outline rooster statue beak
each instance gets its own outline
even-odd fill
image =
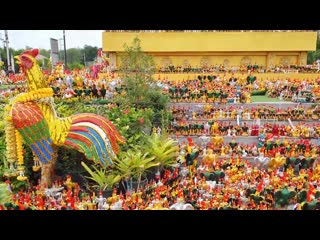
[[[14,57],[17,61],[16,62],[19,66],[21,63],[21,59],[19,55]]]

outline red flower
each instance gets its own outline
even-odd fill
[[[144,118],[143,117],[139,117],[141,118],[138,118],[138,122],[141,124],[145,123],[144,122]]]
[[[130,109],[125,109],[127,110],[123,110],[122,113],[126,115],[126,114],[130,113]]]

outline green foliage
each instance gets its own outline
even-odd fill
[[[255,91],[251,92],[251,96],[258,96],[265,95],[266,94],[266,90],[258,90],[260,91]]]
[[[315,61],[314,58],[314,53],[316,52],[312,51],[309,51],[307,55],[307,64],[311,64]]]
[[[72,70],[77,69],[81,69],[85,66],[84,65],[78,62],[74,62],[70,64],[68,62],[68,69]]]
[[[116,168],[120,173],[122,178],[132,178],[136,180],[140,181],[143,174],[147,172],[147,170],[160,164],[159,162],[155,161],[155,156],[150,155],[148,152],[143,152],[140,150],[136,148],[137,149],[131,149],[127,151],[120,154],[119,158],[115,160],[115,164]]]
[[[4,107],[1,107],[0,110],[0,178],[2,177],[5,170],[7,166],[6,165],[6,152],[5,135],[5,131],[4,114]]]
[[[10,193],[7,188],[7,185],[3,183],[1,183],[0,186],[0,205],[10,201],[11,200]]]
[[[81,53],[81,49],[79,48],[69,48],[71,49],[67,49],[67,63],[70,64],[76,63],[80,63],[82,58],[83,58]]]
[[[30,185],[28,181],[21,181],[17,180],[17,178],[15,177],[10,179],[10,183],[12,188],[12,192],[14,193],[18,193],[20,191],[25,191],[29,186],[30,188]]]
[[[92,165],[93,171],[83,162],[81,162],[81,164],[90,175],[90,177],[85,177],[95,182],[97,184],[93,186],[93,187],[100,190],[112,190],[112,189],[116,183],[117,183],[121,180],[121,176],[110,169],[104,168],[100,166],[99,167]]]
[[[94,61],[97,56],[98,48],[96,47],[94,47],[87,45],[86,44],[82,50],[82,55],[85,55],[85,60],[89,62],[92,61]]]
[[[320,59],[320,42],[319,33],[317,36],[317,42],[316,51],[310,51],[308,52],[307,61],[308,64],[312,64],[318,59]]]
[[[148,107],[153,109],[155,111],[159,111],[162,109],[164,109],[169,101],[168,97],[162,95],[162,90],[156,86],[155,82],[152,76],[155,70],[155,64],[153,58],[143,52],[140,44],[141,42],[139,38],[134,38],[131,46],[124,45],[125,52],[121,57],[121,63],[120,67],[122,75],[121,78],[125,87],[126,93],[124,94],[117,95],[115,101],[124,107],[130,108],[131,107],[144,108]]]
[[[120,146],[122,151],[125,151],[129,149],[134,147],[135,145],[142,146],[145,144],[146,138],[150,131],[151,127],[151,123],[153,115],[153,111],[150,109],[141,109],[131,108],[123,110],[117,107],[111,109],[106,116],[116,126],[120,133],[126,140],[126,144]]]
[[[145,103],[142,103],[143,108],[144,107],[148,107],[152,108],[155,112],[159,112],[165,109],[166,109],[167,105],[168,104],[170,99],[168,95],[164,95],[162,92],[162,90],[154,87],[152,87],[151,90],[146,92],[146,96]]]
[[[4,140],[4,137],[1,137],[0,140],[0,178],[2,177],[4,173],[6,168],[7,168],[6,157],[6,148]]]
[[[103,109],[92,104],[87,104],[84,102],[80,101],[76,98],[73,98],[71,99],[64,100],[58,99],[55,100],[56,104],[55,108],[60,118],[61,117],[68,117],[74,114],[79,113],[93,113],[102,114],[98,112],[100,111],[99,110]]]
[[[168,137],[165,133],[161,134],[163,135],[153,134],[147,139],[147,144],[144,148],[144,151],[149,152],[149,156],[153,156],[155,157],[155,161],[160,163],[159,167],[161,169],[174,166],[177,164],[177,157],[179,152],[179,148],[175,140],[168,138]]]
[[[39,53],[47,58],[50,58],[51,50],[40,49]]]
[[[73,176],[74,177],[78,175],[80,175],[84,173],[83,169],[80,165],[81,161],[85,161],[86,159],[84,155],[73,149],[63,148],[65,147],[60,147],[58,151],[58,158],[55,164],[55,173],[60,176],[64,176],[68,174]]]
[[[320,49],[315,50],[317,51],[308,52],[307,61],[308,64],[312,64],[318,59],[320,59]]]

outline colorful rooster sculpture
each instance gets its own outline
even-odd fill
[[[47,86],[47,82],[35,58],[38,54],[39,50],[36,49],[27,51],[16,57],[23,73],[26,75],[27,79],[28,92],[19,94],[11,100],[9,104],[6,108],[6,127],[7,157],[12,169],[17,162],[20,180],[25,179],[23,171],[23,151],[22,142],[24,141],[32,150],[34,157],[34,170],[39,170],[42,166],[42,175],[41,182],[47,187],[51,186],[50,176],[57,156],[57,146],[63,146],[72,148],[80,152],[84,153],[87,158],[103,165],[112,164],[112,160],[118,151],[117,142],[124,143],[125,141],[111,122],[102,116],[90,113],[81,113],[65,118],[59,118],[54,108],[53,101],[53,90]]]

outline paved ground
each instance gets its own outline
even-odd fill
[[[249,103],[245,104],[239,103],[227,103],[223,104],[217,103],[210,103],[210,105],[215,105],[216,107],[229,108],[230,106],[234,107],[238,107],[243,106],[250,108],[250,109],[254,107],[255,108],[262,105],[268,106],[270,105],[277,109],[277,108],[281,109],[294,108],[298,106],[298,103],[290,102],[258,102],[254,103]],[[174,104],[177,108],[179,106],[182,108],[189,109],[189,107],[193,110],[198,110],[203,108],[206,103],[193,103],[179,102],[177,103],[170,103],[169,106],[174,106]],[[301,103],[300,106],[308,108],[316,104],[314,103]]]
[[[236,141],[237,142],[241,144],[250,144],[257,143],[258,139],[258,137],[254,136],[236,136],[234,137]],[[205,139],[207,139],[202,136],[191,136],[194,142],[195,143],[200,145],[201,143],[201,141],[205,141]],[[187,136],[178,136],[177,139],[180,142],[178,143],[187,142]],[[224,139],[224,143],[230,143],[233,137],[227,136],[222,136]],[[320,139],[310,139],[310,141],[311,143],[320,144]],[[287,138],[289,141],[294,139],[298,139],[300,138],[288,137],[280,137],[281,141],[285,138]],[[172,138],[176,138],[176,136],[172,136]],[[205,136],[208,137],[210,140],[210,136]]]

